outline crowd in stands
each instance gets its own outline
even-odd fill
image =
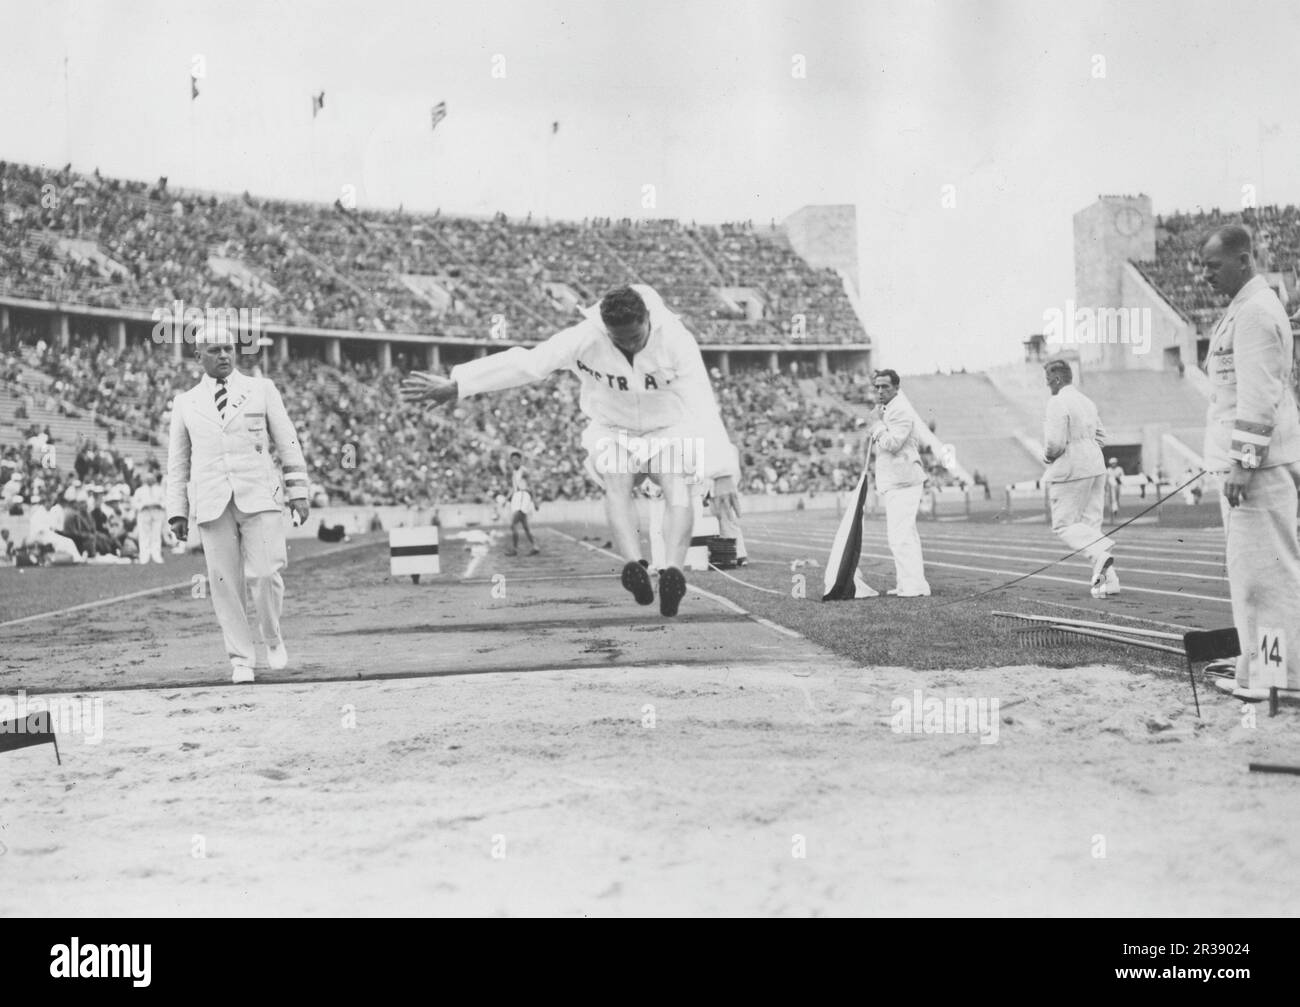
[[[133,495],[147,477],[161,480],[161,466],[155,457],[141,469],[126,455],[91,438],[72,446],[76,454],[70,471],[55,462],[60,445],[52,438],[48,426],[43,430],[33,425],[24,430],[24,440],[0,449],[0,505],[7,514],[28,516],[28,533],[21,542],[8,538],[0,547],[8,560],[20,554],[33,565],[59,557],[71,562],[90,560],[127,562],[139,554]]]
[[[578,379],[566,374],[501,395],[478,396],[457,403],[451,410],[418,414],[399,405],[400,371],[381,372],[368,362],[341,369],[304,361],[291,363],[278,375],[290,413],[298,424],[309,469],[324,495],[334,503],[426,505],[446,499],[487,504],[510,489],[506,464],[510,450],[523,451],[539,502],[596,498],[600,490],[584,474],[579,436],[586,423],[578,408]],[[832,476],[837,465],[850,465],[844,450],[858,421],[846,413],[806,403],[792,379],[764,372],[725,377],[715,372],[714,385],[722,414],[741,455],[746,493],[797,493],[827,491],[840,485]]]
[[[431,332],[477,338],[541,339],[575,320],[574,305],[593,303],[607,288],[641,281],[655,286],[704,342],[713,343],[861,343],[867,340],[836,271],[808,265],[775,227],[686,225],[674,220],[555,222],[479,219],[344,207],[173,191],[164,177],[153,184],[112,179],[0,162],[0,293],[96,306],[153,309],[181,300],[196,306],[258,307],[265,322],[358,331]],[[722,293],[724,287],[756,291],[749,308]]]
[[[63,352],[55,345],[46,346],[39,359],[39,367],[55,379],[47,393],[62,414],[73,408],[119,423],[123,428],[146,432],[155,431],[160,418],[174,395],[192,386],[193,361],[174,361],[169,354],[159,353],[153,345],[137,344],[122,352],[111,350],[98,340],[74,344]]]
[[[1227,306],[1228,298],[1217,293],[1204,281],[1200,253],[1212,230],[1228,224],[1242,224],[1250,230],[1254,239],[1257,268],[1262,272],[1278,272],[1283,274],[1288,292],[1287,312],[1293,316],[1300,308],[1300,206],[1265,206],[1226,214],[1217,209],[1189,214],[1175,214],[1156,218],[1156,260],[1136,264],[1149,281],[1176,307],[1194,321],[1204,323],[1213,320]]]

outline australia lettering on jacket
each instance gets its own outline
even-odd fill
[[[630,390],[627,377],[612,375],[605,375],[587,365],[580,359],[575,359],[577,369],[588,374],[598,381],[606,381],[610,388],[625,391]],[[658,390],[659,384],[653,376],[647,373],[644,377],[644,386],[646,390]]]

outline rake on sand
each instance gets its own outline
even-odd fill
[[[1174,654],[1187,659],[1189,675],[1198,718],[1200,714],[1199,700],[1192,664],[1193,653],[1188,638],[1208,635],[1195,633],[1179,634],[1116,624],[1073,619],[994,611],[995,626],[1015,632],[1020,642],[1028,647],[1048,647],[1070,642],[1079,637],[1101,640],[1118,644]]]

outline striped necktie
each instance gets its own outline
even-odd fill
[[[224,420],[224,413],[227,403],[226,378],[220,378],[215,380],[217,385],[215,396],[215,403],[220,418]]]

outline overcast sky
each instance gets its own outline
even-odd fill
[[[362,206],[563,217],[673,216],[701,221],[780,219],[807,203],[854,203],[858,209],[863,303],[881,364],[912,372],[1014,360],[1027,333],[1042,330],[1044,312],[1073,295],[1072,215],[1103,193],[1149,193],[1157,211],[1240,206],[1243,185],[1253,185],[1261,202],[1300,203],[1300,58],[1300,5],[1277,2],[938,2],[851,3],[838,0],[483,0],[457,4],[379,0],[360,4],[54,0],[43,5],[0,0],[0,25],[8,44],[0,75],[0,158],[148,179],[167,174],[175,185],[331,202],[352,185]],[[201,96],[191,102],[188,78],[196,56],[202,58]],[[449,116],[431,131],[429,109],[445,100]],[[324,89],[326,109],[313,121],[309,95]],[[646,185],[654,186],[655,208],[642,207]]]

